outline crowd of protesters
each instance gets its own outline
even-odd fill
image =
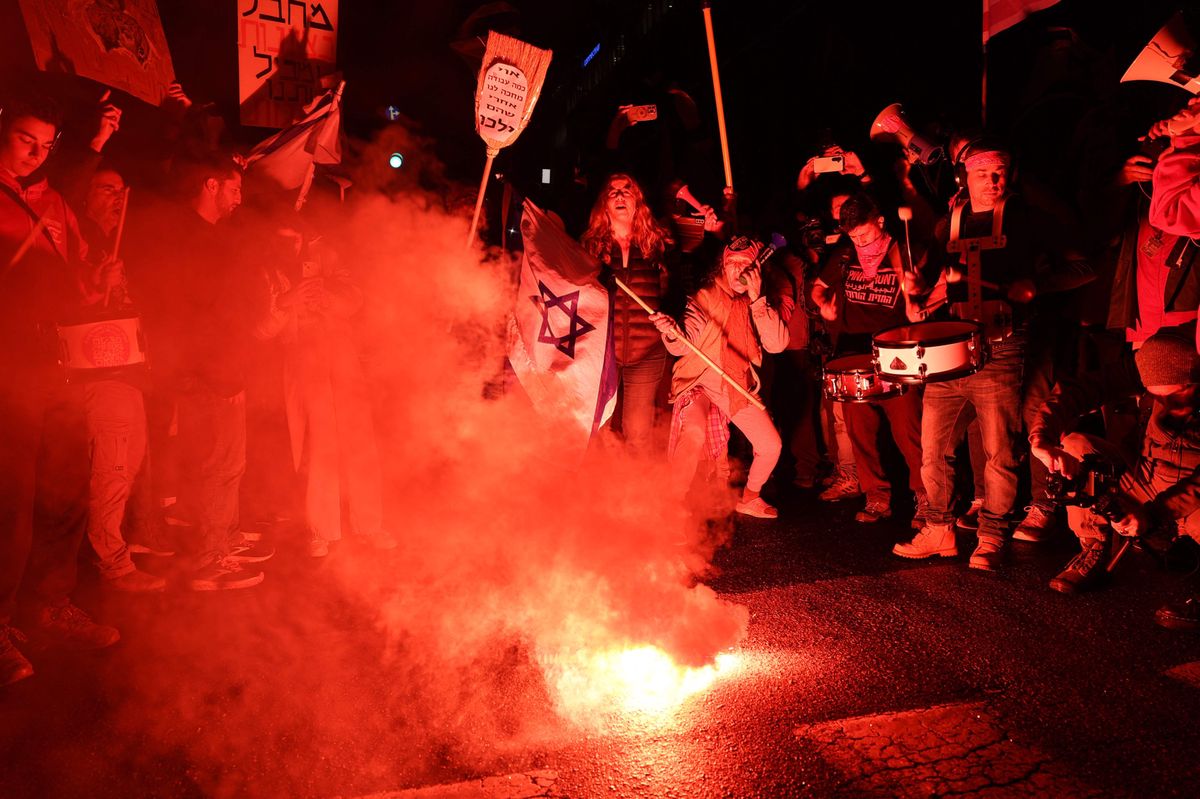
[[[861,503],[854,520],[864,525],[911,513],[912,539],[895,544],[894,555],[912,559],[958,556],[960,535],[974,535],[969,568],[999,571],[1011,541],[1038,544],[1056,535],[1064,518],[1081,549],[1049,584],[1067,594],[1098,586],[1128,542],[1159,549],[1200,532],[1200,349],[1196,327],[1200,293],[1193,238],[1200,234],[1200,98],[1153,126],[1071,202],[1018,170],[1020,151],[982,129],[944,131],[941,161],[907,146],[893,151],[898,191],[882,192],[857,152],[827,140],[800,168],[786,223],[789,242],[771,242],[764,222],[739,214],[731,191],[714,207],[699,202],[662,159],[606,170],[578,236],[612,287],[612,340],[622,408],[610,424],[623,437],[630,459],[666,459],[680,502],[702,477],[741,489],[734,512],[770,521],[786,491],[816,491],[820,502]],[[117,629],[94,621],[70,601],[84,538],[105,586],[120,592],[162,591],[168,581],[134,563],[134,553],[180,558],[191,590],[248,589],[261,583],[273,548],[241,520],[241,483],[247,469],[247,396],[253,341],[280,340],[282,404],[302,492],[309,555],[323,558],[346,531],[383,550],[397,545],[383,524],[381,479],[368,382],[348,331],[365,298],[322,238],[298,217],[270,214],[269,236],[227,224],[242,203],[243,164],[215,147],[214,118],[174,86],[167,96],[164,140],[182,145],[147,156],[135,184],[150,200],[130,205],[129,176],[103,159],[107,142],[120,131],[121,109],[102,99],[86,148],[56,153],[63,121],[55,105],[40,95],[8,98],[0,122],[0,352],[6,377],[0,389],[0,686],[33,674],[20,646],[28,638],[74,648],[103,648],[120,639]],[[1200,599],[1191,596],[1157,611],[1163,626],[1200,629]],[[618,163],[625,136],[653,122],[620,110],[604,145]],[[968,362],[943,371],[924,354],[947,343],[964,344]],[[889,332],[922,366],[880,357],[881,335]],[[153,370],[142,369],[136,351],[143,337],[153,343]],[[657,310],[648,315],[613,277]],[[74,362],[76,344],[93,363]]]
[[[265,580],[260,565],[275,554],[254,525],[241,523],[241,484],[247,469],[247,386],[253,375],[254,341],[280,340],[282,407],[302,488],[309,555],[323,557],[343,534],[343,519],[364,544],[390,550],[397,542],[383,529],[381,476],[365,377],[347,325],[363,304],[362,294],[317,233],[298,215],[258,209],[261,218],[236,227],[228,222],[242,203],[243,162],[215,146],[220,137],[208,108],[197,108],[176,84],[162,107],[164,152],[144,154],[135,177],[140,201],[131,203],[126,174],[103,156],[107,143],[120,130],[122,111],[105,96],[94,112],[94,136],[59,152],[62,110],[48,97],[32,92],[6,97],[0,119],[0,322],[6,378],[0,399],[0,686],[33,674],[21,644],[100,649],[119,640],[119,630],[97,622],[71,602],[81,550],[90,552],[105,588],[125,592],[162,592],[168,580],[136,563],[133,554],[175,558],[190,590],[249,589]],[[153,341],[153,368],[146,368],[146,341]]]
[[[728,190],[717,211],[697,200],[678,175],[663,175],[663,159],[645,159],[645,141],[622,142],[624,132],[651,124],[636,105],[619,109],[606,141],[609,162],[622,172],[600,188],[584,237],[611,278],[624,409],[609,425],[623,430],[632,455],[646,455],[646,399],[654,395],[664,424],[653,454],[668,461],[680,501],[703,479],[742,488],[733,510],[744,517],[778,518],[774,501],[791,491],[817,491],[821,502],[859,502],[855,522],[869,525],[907,512],[915,534],[892,549],[902,559],[956,557],[964,535],[975,538],[967,560],[970,569],[1002,570],[1010,544],[1039,545],[1070,529],[1081,549],[1048,583],[1056,592],[1075,593],[1100,586],[1130,546],[1159,552],[1191,546],[1200,517],[1200,350],[1196,327],[1200,299],[1194,237],[1200,234],[1200,100],[1179,95],[1172,110],[1142,122],[1141,136],[1109,148],[1108,159],[1053,187],[1036,174],[1019,175],[1022,152],[991,130],[947,127],[913,147],[905,136],[882,136],[870,146],[894,161],[882,180],[873,179],[858,152],[826,139],[800,169],[788,213],[741,214]],[[1167,628],[1200,629],[1200,597],[1186,596],[1160,607],[1155,620]],[[662,340],[648,343],[626,284],[659,310],[648,317]],[[961,345],[967,362],[939,369],[940,349]],[[641,230],[655,230],[653,251],[639,251],[639,231],[628,219],[647,219]],[[787,230],[790,244],[772,255],[766,244],[776,230]],[[635,325],[638,364],[620,360]],[[661,372],[666,355],[669,391],[645,383]],[[895,110],[891,127],[911,124]],[[1116,137],[1111,125],[1099,137]]]

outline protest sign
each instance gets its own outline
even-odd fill
[[[278,128],[290,126],[302,114],[302,110],[327,89],[335,86],[338,18],[338,0],[321,0],[314,2],[299,0],[237,0],[239,79],[239,96],[242,125]]]

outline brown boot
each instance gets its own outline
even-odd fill
[[[1101,538],[1080,538],[1081,550],[1049,584],[1052,589],[1061,593],[1071,594],[1086,590],[1099,584],[1107,574],[1106,565],[1108,561],[1108,542]]]

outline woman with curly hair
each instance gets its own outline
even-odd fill
[[[604,183],[591,212],[588,227],[582,237],[582,246],[652,307],[661,310],[668,286],[668,272],[664,262],[667,251],[673,244],[669,232],[655,220],[636,181],[627,174],[614,174]],[[648,455],[652,446],[656,394],[666,369],[667,355],[658,332],[644,311],[624,292],[614,290],[612,304],[613,346],[618,367],[621,398],[621,425],[628,451],[639,458]]]

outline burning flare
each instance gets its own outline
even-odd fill
[[[720,677],[726,677],[738,668],[741,658],[735,653],[722,653],[716,656],[714,663],[698,667],[679,666],[669,654],[656,646],[644,645],[630,648],[580,652],[571,657],[544,664],[548,674],[557,674],[554,684],[562,714],[583,723],[612,713],[655,715],[669,714],[684,704],[687,699],[706,690]]]

